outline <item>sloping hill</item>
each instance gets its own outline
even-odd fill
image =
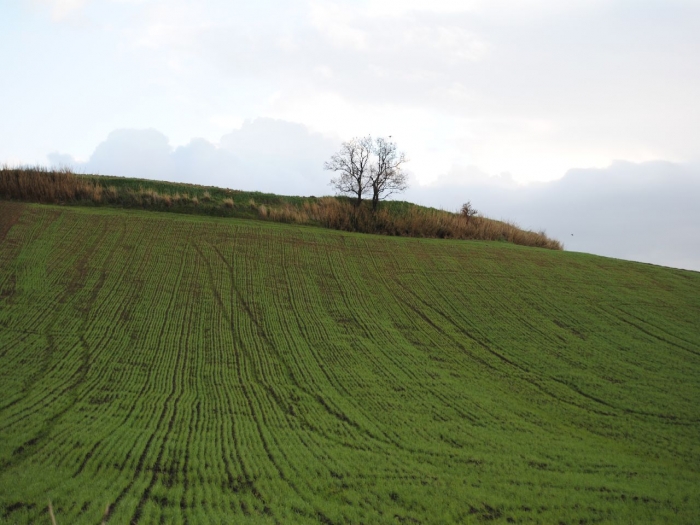
[[[97,208],[74,208],[0,202],[0,520],[5,523],[48,523],[47,500],[52,500],[58,524],[100,523],[109,504],[108,523],[567,523],[697,523],[700,509],[700,274],[579,254],[494,243],[380,237],[272,223]]]
[[[255,219],[301,225],[319,226],[349,232],[428,238],[508,241],[519,245],[560,250],[564,248],[559,241],[548,237],[544,231],[537,232],[522,229],[511,223],[480,216],[469,204],[470,213],[455,213],[396,200],[383,201],[378,210],[372,210],[371,203],[366,201],[358,206],[348,197],[309,197],[277,195],[171,182],[98,175],[77,175],[66,169],[56,171],[40,167],[11,168],[0,165],[0,200],[75,206],[103,206],[178,213],[182,214]]]

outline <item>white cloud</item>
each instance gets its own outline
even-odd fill
[[[369,48],[367,40],[367,34],[363,29],[356,27],[354,23],[357,17],[355,10],[349,7],[345,7],[341,6],[336,3],[316,1],[311,3],[309,17],[311,24],[333,44],[338,47],[348,47],[356,50],[367,51]]]
[[[477,10],[483,2],[479,0],[383,0],[379,1],[366,2],[365,11],[368,16],[394,16],[414,12],[434,12],[445,13],[468,12]]]
[[[81,10],[87,4],[89,0],[33,0],[34,3],[50,10],[53,20],[58,21],[62,21],[75,14]]]

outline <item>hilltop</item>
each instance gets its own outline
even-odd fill
[[[700,514],[700,274],[582,254],[502,243],[369,235],[264,221],[99,207],[45,205],[0,201],[0,523],[49,523],[46,501],[51,500],[59,524],[132,523],[696,523]]]
[[[543,233],[524,230],[510,223],[479,216],[468,218],[458,214],[401,201],[384,201],[378,211],[372,212],[369,201],[357,208],[347,197],[309,197],[287,196],[171,182],[97,175],[77,175],[66,169],[55,171],[41,167],[27,168],[10,168],[6,166],[0,169],[0,198],[31,202],[88,206],[105,206],[173,212],[182,214],[233,217],[318,226],[345,231],[425,238],[439,238],[506,241],[516,244],[562,250],[562,244]]]

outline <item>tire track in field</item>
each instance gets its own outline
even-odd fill
[[[420,378],[414,374],[410,373],[414,369],[420,369],[420,363],[415,359],[408,360],[409,356],[404,352],[401,357],[393,352],[389,352],[386,356],[390,364],[397,370],[402,370],[409,373],[406,378],[399,379],[394,373],[385,377],[394,384],[403,384],[406,382],[414,382],[420,384]],[[394,321],[396,315],[406,315],[400,305],[396,303],[398,308],[387,308],[388,303],[384,303],[384,313]],[[349,268],[344,269],[348,275],[348,278],[342,280],[342,282],[347,283],[351,289],[365,289],[364,283],[359,283],[354,280],[352,284],[348,279],[356,274]],[[363,403],[362,410],[365,418],[381,426],[383,423],[376,418],[366,413],[367,405]],[[377,348],[383,348],[387,346],[387,342],[383,340],[378,340],[374,337],[373,341]],[[427,407],[423,401],[424,396],[416,390],[412,397]],[[364,300],[366,295],[360,294],[359,299],[362,307],[367,311],[368,307]],[[333,272],[333,277],[338,287],[341,287],[341,278]],[[456,410],[457,413],[467,419],[473,420],[472,416],[468,414],[464,414],[461,410]],[[441,398],[441,394],[433,392],[436,398],[440,399],[447,406],[451,405]],[[298,316],[298,311],[303,311],[303,308],[297,307],[290,309]],[[327,265],[333,269],[337,264],[329,259]],[[407,451],[412,450],[412,448],[402,444],[398,447]],[[372,411],[380,412],[383,410],[381,405],[377,405]],[[414,365],[410,370],[403,370],[407,365],[407,361]],[[383,296],[380,291],[376,294],[381,297],[386,297],[392,295],[385,292]],[[335,441],[335,438],[323,433],[326,438]],[[334,409],[330,410],[327,408],[328,411],[337,415],[338,411]],[[392,439],[391,446],[393,448],[397,446]],[[351,304],[346,304],[346,308],[353,308]],[[306,290],[308,286],[301,286],[302,290]],[[372,305],[382,304],[375,301]],[[427,339],[432,340],[432,335]],[[388,367],[382,366],[382,370]],[[404,341],[409,341],[404,337]],[[376,329],[374,332],[379,333]],[[306,302],[310,302],[309,298]]]
[[[428,302],[394,276],[390,279],[397,287],[403,289],[406,294],[411,296],[426,307],[430,311],[434,312],[460,333],[505,364],[516,368],[526,373],[529,373],[529,369],[517,363],[493,349],[486,343],[467,331],[461,324],[457,322],[433,304]],[[438,330],[442,332],[445,336],[456,344],[461,345],[455,338],[433,323],[421,312],[410,303],[404,300],[406,305],[432,325]],[[443,291],[433,284],[432,289],[436,295],[440,297],[445,304],[451,305],[452,303],[445,295]],[[483,364],[495,371],[496,369],[494,366],[471,353],[468,353]],[[427,282],[432,282],[429,278]]]
[[[220,454],[214,459],[222,461],[225,476],[224,489],[238,495],[245,493],[251,494],[263,509],[267,508],[267,501],[261,493],[256,483],[257,477],[253,475],[246,461],[239,434],[245,434],[242,426],[240,431],[236,424],[234,415],[236,411],[233,399],[227,395],[224,388],[214,388],[213,393],[216,400],[215,406],[222,407],[222,412],[220,416],[212,419],[220,440]],[[209,259],[195,242],[190,241],[191,246],[196,250],[200,260],[204,262],[206,269],[205,277],[206,285],[210,289],[215,300],[213,312],[217,312],[217,306],[224,324],[228,328],[219,331],[233,336],[232,343],[236,343],[234,324],[231,316],[225,306],[219,290],[215,284],[214,273]],[[214,366],[217,373],[218,381],[217,385],[225,385],[229,386],[231,377],[226,371],[239,368],[237,355],[235,351],[229,354],[222,352],[218,355]],[[240,509],[244,516],[250,516],[250,510],[243,499],[238,499],[238,507],[234,507],[233,501],[228,502],[232,510]],[[212,348],[223,349],[223,342],[212,342]],[[238,466],[237,475],[231,460],[233,456]],[[233,427],[229,433],[225,422],[230,422]],[[229,444],[233,445],[233,450],[229,449]]]
[[[136,411],[138,405],[143,399],[148,389],[153,386],[152,382],[154,374],[158,372],[157,368],[153,366],[148,366],[145,380],[143,381],[142,386],[138,393],[134,397],[134,401],[131,405],[118,426],[126,424]],[[161,322],[165,323],[169,317],[175,303],[175,297],[172,293],[161,318],[166,320]],[[123,471],[131,457],[133,449],[130,449],[124,458],[120,465],[119,470]],[[160,272],[159,275],[163,280],[159,280],[152,285],[156,289],[160,289],[163,282],[167,276],[168,272]],[[184,269],[184,261],[181,261],[181,265],[179,270],[178,279]],[[151,259],[151,249],[149,246],[149,250],[146,255],[145,259]],[[147,332],[151,331],[147,324]],[[161,334],[163,329],[161,324]],[[129,377],[125,381],[129,382]]]
[[[110,272],[112,286],[105,290],[108,298],[114,297],[114,291],[120,289],[123,278],[128,271],[129,265],[119,266],[119,259],[115,257],[115,249],[123,245],[127,232],[132,235],[134,232],[125,225],[121,232],[116,243],[108,253],[104,262],[112,262],[111,266],[103,269],[101,273],[103,277]],[[83,318],[83,325],[79,330],[87,345],[91,332],[90,317],[108,316],[111,310],[106,309],[106,305],[113,305],[115,301],[102,301],[99,311],[94,308],[99,294],[105,287],[100,285],[99,289],[92,287],[88,304],[79,309]],[[114,329],[100,332],[101,335],[92,342],[91,360],[93,364],[99,361],[99,357],[109,346],[109,341],[114,337],[114,331],[119,329],[115,326]],[[81,402],[90,397],[99,387],[105,376],[98,371],[92,375],[92,380],[86,383],[76,401]],[[89,451],[79,461],[78,472],[74,473],[73,477],[83,470],[100,444],[104,442],[104,437],[97,440]],[[68,425],[63,432],[55,435],[52,441],[56,445],[63,436],[72,434]],[[83,418],[88,426],[93,419],[86,413]],[[111,431],[109,429],[100,429],[103,436]],[[129,299],[128,295],[124,293],[124,300]],[[111,269],[116,265],[116,270]],[[80,425],[77,421],[73,424]],[[112,359],[117,358],[113,354]],[[117,310],[122,307],[118,305]]]
[[[398,335],[399,341],[395,341],[391,331],[384,332],[380,327],[383,320],[389,319],[392,325],[396,324],[390,314],[391,304],[385,301],[387,295],[376,294],[376,284],[369,285],[370,294],[366,293],[368,289],[366,281],[359,278],[362,274],[363,267],[351,267],[343,256],[338,260],[331,259],[330,253],[326,252],[327,264],[336,289],[339,293],[346,312],[349,312],[353,320],[364,336],[371,344],[363,345],[376,364],[372,372],[382,379],[387,386],[414,384],[420,384],[423,378],[417,371],[421,369],[423,353],[411,344],[405,346],[399,343],[409,342],[399,330]],[[384,426],[382,422],[369,414],[382,412],[385,407],[373,399],[366,399],[361,411],[367,419]],[[415,399],[421,396],[411,388],[408,397]],[[352,337],[354,333],[348,329],[346,333]],[[356,381],[361,381],[363,377],[356,375]],[[371,412],[365,409],[372,407]],[[371,292],[375,292],[373,300]],[[359,311],[366,314],[360,316]]]
[[[499,303],[499,307],[511,313],[513,317],[518,319],[519,324],[523,324],[529,328],[531,332],[540,334],[544,340],[548,340],[555,342],[545,333],[527,321],[523,322],[523,316],[509,305],[507,301],[504,303]],[[587,395],[578,388],[573,386],[567,382],[560,380],[553,376],[549,375],[547,377],[562,385],[573,391],[577,394],[594,402],[615,410],[624,410],[602,400],[594,396]],[[572,401],[566,400],[551,393],[537,382],[533,382],[529,377],[524,379],[534,385],[541,391],[557,400],[585,410],[591,411],[600,415],[606,415],[610,416],[615,415],[581,405]],[[460,312],[460,309],[454,307],[454,302],[449,299],[442,290],[437,288],[433,283],[432,289],[433,293],[439,295],[445,300],[447,304],[453,307],[450,311],[456,312]],[[531,374],[530,369],[520,365],[516,365],[527,374]],[[484,292],[488,294],[488,292],[480,281],[475,284],[481,287]],[[459,330],[461,325],[450,319],[448,320]],[[537,293],[532,292],[524,298],[527,303],[527,297],[539,296]],[[462,329],[462,332],[469,337],[471,335]],[[535,310],[540,310],[535,306]],[[464,322],[469,322],[465,318]]]
[[[34,453],[38,447],[40,441],[49,436],[52,430],[61,418],[75,405],[77,395],[71,395],[70,402],[59,411],[55,413],[47,419],[40,430],[30,439],[25,442],[12,452],[12,457],[2,463],[2,469],[9,468],[24,460],[28,456]],[[84,339],[81,338],[81,346],[83,346],[82,359],[82,363],[70,379],[75,378],[57,397],[62,397],[67,393],[72,392],[76,387],[84,382],[90,367],[89,362],[89,349],[85,346]]]
[[[105,238],[106,222],[101,232],[95,234],[95,239],[76,264],[77,274],[66,287],[65,292],[56,299],[59,304],[67,303],[66,298],[77,296],[79,290],[84,290],[88,276],[87,263],[94,255],[100,245],[99,241]],[[44,333],[49,343],[42,360],[43,364],[35,374],[29,376],[28,381],[23,385],[22,392],[27,394],[38,380],[45,375],[50,366],[49,356],[57,351],[52,334],[54,327],[61,318],[62,310],[55,309]],[[87,363],[90,359],[89,350],[84,337],[87,316],[106,280],[106,272],[102,270],[96,283],[81,310],[83,317],[83,327],[80,331],[80,343],[87,354]],[[44,403],[38,410],[31,410],[38,406],[51,395],[53,391],[47,391],[44,396],[35,401],[33,405],[24,408],[19,414],[24,414],[20,417],[13,420],[12,425],[26,419],[48,404]],[[108,254],[107,260],[112,258],[116,249],[120,245],[125,233],[123,229],[119,242],[114,243]],[[63,389],[54,399],[60,399],[64,394],[77,386],[73,384]],[[74,396],[70,408],[77,402],[78,398]],[[86,371],[82,380],[88,375]],[[1,431],[7,427],[0,427]]]
[[[637,329],[654,340],[662,342],[671,346],[687,352],[695,356],[700,357],[700,352],[692,350],[654,333],[636,323],[625,318],[624,315],[632,317],[645,324],[650,324],[637,317],[630,314],[619,308],[618,308],[611,305],[607,307],[611,310],[619,312],[618,314],[609,311],[605,308],[599,308],[600,311],[612,316],[622,322]]]
[[[255,480],[244,460],[244,456],[237,438],[234,424],[233,440],[234,448],[244,479],[236,478],[227,454],[223,454],[223,460],[229,488],[237,493],[244,486],[249,488],[254,497],[264,505],[266,502],[255,485]],[[228,322],[230,331],[234,339],[240,342],[232,316],[228,314],[219,291],[216,287],[213,273],[210,261],[195,242],[190,243],[197,252],[206,265],[211,289],[215,299],[224,316]],[[242,383],[242,379],[240,375],[240,366],[238,362],[238,357],[234,354],[234,367],[237,371],[239,378],[239,382]],[[221,433],[222,445],[227,442],[227,437],[225,434],[225,426],[221,424]],[[229,413],[233,413],[233,408],[226,397],[226,404],[229,410]],[[223,377],[222,384],[224,384]]]
[[[396,302],[403,305],[420,318],[433,329],[435,333],[440,334],[471,359],[483,365],[488,369],[492,371],[497,371],[498,369],[488,362],[467,349],[461,342],[448,333],[441,327],[435,323],[422,311],[409,301],[400,299]],[[466,419],[474,423],[478,422],[473,415],[463,411],[451,400],[447,398],[445,394],[435,390],[431,390],[430,393],[447,407],[455,411],[462,419]],[[483,408],[479,406],[480,410],[485,411]]]
[[[428,316],[411,302],[397,294],[397,287],[389,285],[394,281],[388,280],[386,276],[390,275],[396,278],[402,265],[396,264],[396,268],[386,269],[377,263],[377,259],[374,255],[375,250],[368,248],[369,258],[374,267],[373,273],[381,286],[381,292],[377,286],[372,289],[377,296],[377,301],[384,300],[388,297],[394,297],[395,301],[386,301],[384,305],[390,305],[385,312],[392,320],[392,324],[407,343],[423,356],[433,360],[433,354],[425,350],[426,344],[404,332],[409,324],[427,339],[429,346],[437,348],[444,348],[446,343],[455,346],[461,351],[461,355],[486,367],[486,370],[495,370],[492,364],[469,351],[460,341],[448,333]],[[462,410],[453,397],[449,397],[447,393],[437,389],[429,389],[430,395],[443,404],[443,406],[453,411],[461,418],[476,423],[475,416]],[[425,395],[418,395],[418,402],[433,413],[435,408],[432,404],[425,402]],[[401,360],[397,357],[391,361],[399,369],[405,368],[409,362],[405,359]],[[423,370],[423,361],[414,359],[410,362],[415,370]],[[470,403],[484,413],[491,414],[471,398]],[[400,316],[407,320],[405,325],[396,322]],[[424,320],[424,325],[415,324],[415,317]],[[465,362],[458,358],[455,362],[462,366],[466,366]],[[392,262],[397,260],[400,255],[406,257],[404,253],[391,258]],[[422,382],[424,377],[420,377],[417,382]],[[392,352],[389,357],[394,357]]]
[[[378,294],[378,298],[372,303],[367,294],[358,294],[352,302],[343,291],[344,287],[341,283],[356,282],[348,285],[352,289],[366,289],[365,282],[358,282],[354,277],[358,272],[353,273],[345,264],[337,264],[326,254],[328,258],[327,265],[331,270],[330,275],[335,282],[347,310],[351,312],[361,309],[371,313],[370,318],[376,318],[377,314],[374,308],[378,305],[386,305],[386,299],[391,293]],[[415,373],[408,364],[412,364],[414,370],[421,370],[422,363],[411,355],[404,352],[401,357],[392,352],[381,352],[391,366],[381,366],[382,370],[394,369],[400,371],[405,377],[399,377],[393,373],[383,375],[390,385],[413,383],[420,384],[423,378]],[[427,451],[402,443],[405,436],[390,437],[385,431],[386,443],[394,449],[412,453],[425,453]],[[364,326],[369,338],[379,350],[386,347],[387,341],[377,339],[375,335],[379,333],[376,329],[372,329],[368,326]],[[354,407],[369,420],[374,422],[379,428],[386,427],[386,422],[378,419],[367,413],[367,404],[361,407]],[[374,274],[378,281],[386,286],[382,279],[385,272],[376,266]],[[453,403],[444,401],[441,395],[431,390],[430,393],[436,398],[442,400],[445,406],[453,407]],[[418,389],[411,389],[415,393],[411,396],[423,404],[423,397],[418,393]],[[454,410],[461,418],[474,419],[469,415],[458,409]],[[335,270],[336,266],[344,271],[348,278],[342,279]],[[374,404],[375,408],[370,413],[376,412],[381,413],[385,408],[379,404]],[[379,312],[387,316],[390,308]],[[402,337],[411,347],[415,348],[406,338]],[[371,289],[376,291],[376,282]],[[362,327],[364,323],[358,322],[358,326]],[[349,398],[353,395],[346,391]],[[435,333],[441,333],[437,329]]]
[[[247,386],[242,373],[242,368],[238,362],[236,368],[241,386],[264,450],[268,459],[277,472],[280,479],[286,484],[304,501],[311,507],[314,508],[305,495],[289,477],[283,471],[281,466],[275,458],[270,444],[264,435],[262,423],[265,419],[262,400],[255,394],[254,389]],[[287,377],[298,390],[306,392],[304,388],[300,385],[274,342],[268,335],[242,294],[235,285],[234,278],[234,268],[215,245],[209,244],[213,250],[228,269],[233,295],[243,307],[247,317],[257,329],[257,334],[263,341],[268,348],[274,351],[278,358],[279,364],[282,365]],[[285,459],[289,467],[293,470],[297,470],[286,456],[277,441],[276,446],[277,452]],[[273,396],[273,400],[289,424],[284,405],[278,405],[276,396]],[[236,329],[234,336],[238,338],[242,349],[247,346]],[[333,523],[320,510],[316,509],[319,516],[327,523]],[[231,329],[235,329],[232,315],[231,320]],[[261,378],[257,378],[261,385],[265,383]],[[260,408],[260,413],[256,410],[254,404]],[[276,441],[272,432],[272,441]],[[264,352],[258,352],[261,356]]]
[[[357,414],[361,414],[366,422],[371,422],[382,435],[381,437],[356,421],[351,420],[349,416],[341,409],[331,407],[329,400],[320,403],[327,413],[343,423],[357,430],[373,442],[405,451],[406,446],[394,437],[381,430],[385,425],[367,413],[367,403],[361,406],[354,400],[354,396],[345,386],[342,380],[330,374],[318,355],[316,355],[318,369],[322,371],[328,383]],[[330,256],[330,251],[326,250],[323,254],[326,261],[325,267],[329,269],[328,275],[333,279],[346,311],[351,314],[356,325],[363,330],[364,334],[376,344],[378,342],[373,339],[371,327],[360,317],[355,313],[361,307],[368,311],[372,311],[358,299],[349,297],[344,285],[336,271],[336,266]],[[381,367],[381,372],[392,384],[401,383],[400,379],[387,371],[387,367]],[[397,363],[395,359],[390,357],[388,360],[399,370],[409,377],[413,376],[414,381],[419,379]],[[329,298],[327,291],[317,283],[316,285],[321,292],[322,301]],[[329,318],[339,325],[339,317],[330,314]],[[351,364],[346,364],[344,368],[348,371],[352,369]],[[376,405],[376,410],[380,411],[384,408]],[[294,314],[299,318],[296,308]],[[300,318],[299,322],[303,325],[304,321]],[[351,275],[347,278],[352,280]],[[345,272],[350,274],[346,268]]]
[[[376,435],[371,431],[352,419],[340,409],[332,406],[332,401],[323,398],[319,393],[312,393],[295,382],[295,386],[324,409],[326,413],[347,427],[353,428],[373,442],[388,446],[402,448],[401,444],[396,442],[386,435],[384,439]],[[353,396],[344,386],[338,378],[332,377],[312,344],[308,344],[308,349],[314,357],[317,368],[322,374],[330,388],[341,395],[346,402],[359,413],[364,413],[352,400]],[[298,327],[302,327],[311,321],[307,319],[302,319],[299,312],[304,311],[309,315],[313,312],[304,306],[297,308],[291,308],[289,312],[294,315]],[[287,283],[295,281],[290,277],[289,270],[286,265],[282,264]],[[326,333],[323,340],[329,340],[330,336]],[[296,303],[295,294],[291,294],[291,298]],[[317,327],[323,326],[322,322],[316,322]],[[364,415],[368,421],[373,419]],[[284,411],[284,404],[279,407]],[[328,438],[327,434],[322,434]]]
[[[179,348],[175,365],[175,370],[171,382],[171,392],[167,399],[174,398],[172,411],[168,425],[167,431],[161,442],[157,457],[154,464],[150,482],[144,491],[129,523],[138,523],[146,503],[150,498],[153,488],[163,472],[163,457],[167,446],[173,434],[173,427],[177,418],[179,406],[186,389],[182,387],[176,398],[175,393],[178,389],[178,381],[182,385],[186,384],[185,380],[188,360],[186,356],[188,352],[191,330],[191,323],[187,322],[192,318],[193,301],[187,301],[188,307],[185,312],[185,322],[181,323],[180,335],[177,340]],[[189,437],[191,433],[191,425],[187,425],[190,430],[185,445],[185,451],[189,449]],[[195,264],[191,275],[198,275],[198,265]],[[183,286],[184,279],[180,279],[178,289]],[[174,295],[179,296],[178,290],[174,290]],[[186,255],[182,253],[182,260],[186,259]],[[165,323],[161,337],[164,337]]]
[[[679,336],[680,335],[673,334],[669,332],[657,324],[646,320],[638,316],[631,313],[618,308],[620,311],[644,324],[648,325],[661,332],[668,336],[673,337],[688,344],[692,346],[697,346],[699,342],[689,340]],[[694,350],[690,352],[695,353]]]
[[[383,297],[372,303],[367,295],[358,291],[367,289],[365,283],[357,280],[354,275],[361,275],[345,265],[342,260],[338,262],[331,259],[327,250],[325,267],[332,269],[326,277],[334,281],[347,311],[352,313],[358,326],[369,332],[367,335],[377,349],[385,348],[388,342],[375,337],[380,332],[364,324],[364,318],[360,319],[353,313],[361,310],[372,312],[371,319],[376,317],[375,307],[382,304]],[[354,421],[341,409],[332,407],[326,399],[317,399],[330,415],[332,415],[347,427],[356,428],[363,435],[367,435],[375,448],[366,448],[365,450],[387,449],[393,451],[425,454],[427,451],[403,443],[405,436],[401,435],[391,436],[384,431],[384,438],[380,438]],[[419,365],[417,360],[407,353],[403,353],[403,359],[392,352],[382,352],[389,366],[383,364],[379,370],[384,372],[382,376],[390,385],[420,382],[420,377],[405,368],[407,362]],[[343,400],[347,403],[368,422],[381,429],[386,427],[386,422],[373,416],[374,413],[382,413],[385,407],[381,404],[365,402],[361,406],[354,403],[354,395],[346,389],[340,380],[328,378],[329,383],[343,391]],[[312,426],[313,430],[328,440],[342,446],[363,450],[362,446],[352,446],[338,437],[327,434],[320,429]],[[403,375],[400,379],[396,374],[386,372],[390,369],[400,371]],[[347,295],[346,287],[359,293]],[[422,396],[414,388],[416,400]],[[327,299],[327,293],[323,290],[322,297]],[[339,270],[344,272],[345,277],[340,277]],[[357,381],[362,381],[362,376],[357,376]],[[294,313],[305,310],[296,308]],[[331,317],[337,324],[339,319]]]
[[[291,275],[291,267],[301,263],[295,256],[295,244],[282,243],[282,247],[290,247],[291,253],[283,249],[274,261],[263,266],[266,270],[272,267],[278,268],[282,276],[259,275],[267,284],[271,280],[276,286],[257,287],[256,291],[262,295],[260,303],[271,306],[272,312],[268,319],[277,320],[277,326],[271,327],[272,337],[282,336],[279,346],[290,351],[291,366],[296,365],[294,369],[300,376],[305,385],[318,392],[321,388],[305,361],[312,356],[318,372],[318,358],[315,354],[315,343],[308,338],[326,341],[330,338],[318,328],[322,323],[308,306],[314,303],[308,293],[308,286],[303,285],[297,278],[298,274]],[[306,462],[301,459],[300,452],[294,451],[296,462],[292,462],[277,434],[271,432],[271,437],[274,441],[281,456],[294,472],[294,479],[308,479],[313,464],[323,465],[330,472],[337,472],[339,468],[330,456],[322,454],[323,447],[312,448],[312,444],[302,438],[301,434],[295,432],[296,441],[311,460]],[[336,436],[330,436],[320,428],[309,424],[306,417],[299,418],[293,408],[282,393],[278,393],[272,384],[263,385],[269,395],[276,403],[285,423],[291,428],[303,427],[328,442],[336,442]],[[326,403],[318,403],[319,394],[313,395],[297,386],[297,390],[325,410],[327,414],[342,422],[346,416]],[[296,339],[291,333],[300,330],[305,343],[301,353]],[[311,483],[305,482],[306,487],[313,493],[317,490]],[[307,312],[307,317],[302,320],[298,312]],[[295,465],[307,466],[308,470],[301,469]],[[306,516],[318,519],[317,514]],[[326,386],[333,383],[327,378]],[[356,434],[352,433],[353,439],[357,440]],[[348,429],[347,425],[343,422],[343,428]],[[290,442],[284,441],[289,449]],[[360,436],[365,432],[360,428]],[[295,287],[290,291],[293,282]]]
[[[520,377],[525,381],[534,386],[537,390],[558,401],[578,408],[583,410],[605,416],[616,416],[617,414],[606,412],[585,406],[565,399],[556,395],[548,390],[533,378],[529,376],[533,375],[527,368],[523,367],[494,350],[488,345],[471,334],[445,314],[435,308],[397,280],[396,279],[395,283],[427,308],[433,311],[444,319],[462,334],[476,344],[508,365],[513,367],[519,370],[523,373]],[[586,396],[579,390],[567,383],[559,380],[553,377],[548,378],[553,380],[567,387],[581,396],[610,408],[617,410],[624,410],[592,397]],[[442,295],[438,289],[436,293]],[[410,303],[406,303],[410,308]]]
[[[238,377],[239,383],[265,453],[269,461],[277,472],[279,478],[285,483],[304,501],[308,500],[292,480],[285,474],[275,458],[270,445],[264,435],[261,422],[263,410],[257,411],[254,405],[262,406],[261,402],[255,394],[254,389],[248,386],[242,372],[243,368],[238,353],[233,356],[236,362],[235,367]],[[301,390],[301,386],[297,382],[273,342],[268,336],[263,327],[255,317],[249,305],[235,285],[233,279],[234,269],[218,248],[210,244],[210,246],[229,271],[229,275],[233,296],[242,305],[247,317],[257,329],[257,333],[267,346],[277,354],[280,364],[284,364],[287,377]],[[234,340],[238,340],[239,348],[244,348],[248,345],[241,339],[240,332],[236,329],[232,312],[229,322]],[[265,498],[259,493],[255,496],[269,509]],[[213,275],[210,270],[210,282],[214,288]],[[245,480],[254,487],[253,479]],[[277,445],[278,452],[284,457],[285,456]],[[221,301],[221,297],[217,294],[217,300]],[[241,454],[240,458],[241,464],[243,456]],[[222,311],[225,311],[221,302]],[[290,462],[290,468],[294,468]],[[259,377],[258,381],[263,382]],[[238,449],[239,454],[243,453]],[[283,407],[278,407],[283,411]]]
[[[163,470],[163,458],[167,445],[171,438],[175,421],[178,414],[178,408],[186,389],[181,388],[179,394],[175,395],[178,390],[178,380],[184,379],[188,361],[184,358],[187,352],[188,335],[190,328],[190,322],[182,322],[180,336],[178,340],[178,351],[171,381],[171,391],[166,399],[161,417],[162,422],[170,400],[174,399],[172,403],[172,410],[165,435],[162,440],[158,454],[152,470],[151,480],[142,494],[130,522],[133,525],[139,522],[146,502],[150,499],[151,492]],[[161,333],[161,341],[165,335],[165,327],[167,323],[164,322]],[[173,290],[173,296],[179,296],[178,290]],[[185,320],[190,320],[190,315],[184,315]],[[183,262],[186,258],[186,254],[182,254]],[[183,283],[180,279],[178,288]],[[190,313],[186,310],[185,314]],[[160,427],[160,423],[156,428]]]
[[[143,450],[138,459],[136,467],[130,480],[117,496],[104,517],[104,523],[108,523],[114,511],[132,488],[144,469],[146,459],[151,449],[152,444],[164,421],[176,390],[175,376],[173,376],[170,393],[166,398],[156,424],[153,431],[150,435]],[[141,390],[130,410],[125,417],[123,423],[127,421],[136,409],[136,405],[146,391],[151,385],[151,379],[154,367],[148,367],[149,372]],[[160,332],[159,341],[162,341],[165,334],[165,329],[168,324],[170,317],[169,313],[172,312],[178,294],[173,292],[170,296],[168,304]],[[182,257],[180,261],[180,266],[178,271],[176,283],[181,282],[185,266],[186,257]],[[182,358],[182,352],[179,346],[176,358],[175,369],[177,369],[179,362]],[[128,453],[121,466],[120,471],[124,471],[126,463],[130,457],[130,453]],[[140,501],[137,510],[142,509]],[[170,424],[173,422],[171,417]]]

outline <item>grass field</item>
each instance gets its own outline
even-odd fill
[[[495,243],[383,237],[264,222],[100,208],[63,207],[0,202],[0,523],[50,523],[47,506],[51,499],[58,524],[100,524],[108,504],[107,523],[567,523],[698,523],[700,519],[700,274],[580,254]]]

